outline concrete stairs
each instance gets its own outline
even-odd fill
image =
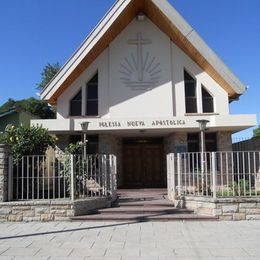
[[[113,203],[111,208],[100,209],[95,211],[90,212],[90,214],[83,216],[77,216],[72,218],[72,220],[85,221],[113,221],[117,222],[126,221],[136,222],[153,221],[163,221],[198,220],[218,220],[214,217],[202,216],[197,215],[191,210],[183,209],[179,209],[174,207],[173,203],[166,199],[167,194],[165,189],[139,189],[137,190],[118,190],[118,199]]]

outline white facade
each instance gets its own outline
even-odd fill
[[[82,134],[81,123],[88,121],[88,137],[94,143],[89,142],[88,147],[94,144],[94,153],[107,153],[116,155],[118,164],[118,184],[127,187],[166,187],[166,154],[170,152],[198,152],[200,148],[199,125],[197,120],[202,119],[208,120],[208,129],[205,137],[206,151],[232,151],[231,134],[249,127],[256,125],[256,115],[229,115],[229,101],[238,97],[245,91],[245,87],[167,1],[155,0],[149,0],[150,9],[145,10],[147,17],[142,14],[142,8],[147,8],[143,0],[118,0],[106,15],[41,94],[42,98],[57,106],[57,119],[49,120],[32,120],[31,125],[41,125],[57,136],[59,140],[56,145],[63,150],[73,140],[80,138]],[[86,108],[89,103],[86,96],[88,83],[98,72],[98,82],[94,83],[98,90],[98,113],[94,116],[87,116]],[[196,89],[192,95],[193,113],[186,113],[187,92],[186,94],[187,76],[185,81],[184,70],[192,80],[192,89]],[[210,113],[203,113],[202,85],[214,108]],[[70,102],[81,89],[80,103],[77,108],[77,116],[71,116]],[[136,14],[131,13],[133,21],[125,22],[127,10],[132,9],[138,10]],[[156,23],[160,18],[162,27],[173,25],[166,32]],[[153,13],[157,13],[157,17],[152,23]],[[108,30],[114,37],[109,40]],[[120,23],[126,24],[119,30]],[[119,24],[115,25],[118,19],[121,19]]]
[[[147,17],[144,22],[134,19],[109,45],[98,57],[59,97],[57,101],[57,120],[36,120],[31,123],[35,125],[39,124],[47,128],[54,133],[80,131],[80,123],[86,120],[90,122],[89,131],[161,129],[168,133],[177,129],[195,131],[198,127],[196,120],[203,118],[210,120],[209,127],[214,130],[238,131],[254,125],[256,120],[254,115],[229,115],[229,100],[227,92],[177,46],[154,24]],[[86,84],[98,71],[98,105],[99,115],[94,117],[84,116],[86,104]],[[185,107],[184,69],[196,79],[197,89],[197,114],[186,114]],[[70,101],[81,88],[82,92],[82,117],[70,117]],[[214,113],[202,113],[202,97],[201,88],[202,84],[214,98]],[[130,41],[138,39],[145,42],[139,48]],[[164,123],[169,120],[182,121],[184,124]],[[143,65],[141,69],[137,67],[140,59]],[[161,121],[161,123],[153,125],[152,121]]]

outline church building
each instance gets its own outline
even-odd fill
[[[57,108],[57,118],[49,120],[32,120],[32,125],[41,125],[58,138],[57,145],[61,151],[70,143],[82,140],[83,136],[81,123],[88,122],[87,136],[88,142],[88,153],[106,153],[116,155],[118,168],[118,186],[130,188],[141,187],[165,187],[167,179],[166,168],[166,155],[170,152],[200,152],[200,130],[197,120],[209,120],[205,137],[205,146],[207,151],[232,151],[231,134],[256,125],[256,115],[231,115],[229,111],[229,103],[238,102],[239,96],[246,92],[246,87],[231,71],[172,6],[167,0],[118,0],[111,8],[88,36],[55,77],[41,93],[41,98]]]

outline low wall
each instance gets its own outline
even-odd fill
[[[221,220],[260,220],[260,198],[220,198],[216,199],[204,197],[185,196],[176,200],[175,202],[178,207],[194,210],[194,212],[201,215],[216,216]]]
[[[66,221],[70,220],[70,217],[82,215],[86,214],[93,210],[102,208],[111,207],[112,198],[97,198],[93,199],[88,199],[72,201],[68,200],[60,200],[26,201],[0,202],[0,222],[9,221]]]

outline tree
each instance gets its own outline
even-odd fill
[[[61,67],[59,63],[57,63],[59,62],[51,64],[49,62],[43,69],[42,73],[41,74],[41,82],[37,84],[37,89],[42,90],[44,89],[46,85],[50,82],[60,69]]]
[[[48,147],[54,147],[55,141],[53,137],[49,135],[48,130],[41,127],[29,127],[21,126],[17,127],[10,125],[8,125],[2,137],[4,142],[8,144],[15,159],[18,159],[25,155],[44,155]]]
[[[9,110],[14,108],[23,110],[39,117],[43,119],[50,119],[55,118],[55,114],[51,107],[49,106],[48,105],[45,101],[36,99],[32,97],[29,97],[31,98],[20,100],[16,100],[10,99],[0,107],[0,113],[5,112]]]
[[[260,137],[260,126],[257,127],[259,128],[254,129],[253,132],[253,137]]]

